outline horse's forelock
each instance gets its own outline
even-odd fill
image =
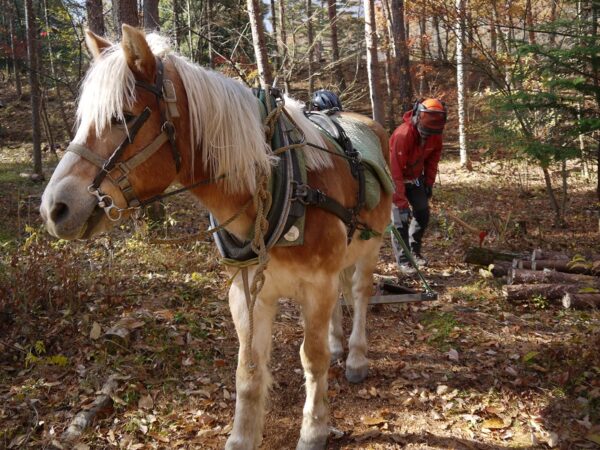
[[[75,138],[75,142],[84,142],[90,131],[95,130],[96,136],[100,136],[109,124],[113,116],[123,119],[123,111],[133,105],[135,101],[135,78],[128,66],[121,45],[115,45],[103,52],[102,56],[92,63],[81,85],[77,114],[78,131]]]
[[[77,112],[78,129],[75,141],[84,142],[90,131],[95,130],[96,136],[100,136],[109,124],[113,116],[124,121],[123,110],[131,107],[135,101],[135,77],[129,68],[121,44],[116,44],[103,52],[102,56],[92,63],[82,83]],[[170,53],[169,39],[156,33],[151,33],[146,36],[149,47],[155,56],[164,57]]]

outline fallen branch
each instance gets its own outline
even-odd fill
[[[562,303],[563,307],[567,308],[576,309],[581,309],[600,308],[600,294],[597,293],[593,294],[586,294],[566,293],[562,299]]]
[[[104,384],[99,394],[89,408],[78,413],[73,419],[61,437],[62,440],[68,442],[72,442],[80,438],[85,429],[92,423],[98,414],[102,411],[112,407],[113,401],[111,397],[113,392],[117,389],[118,385],[117,381],[120,377],[112,374]]]
[[[509,271],[507,284],[538,284],[542,283],[551,284],[562,283],[566,284],[571,283],[577,283],[583,285],[596,287],[600,286],[600,279],[594,276],[578,274],[572,274],[548,270],[538,271],[514,268]]]

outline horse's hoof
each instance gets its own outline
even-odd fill
[[[351,383],[355,383],[355,384],[363,382],[366,378],[368,374],[368,365],[356,368],[347,367],[345,373],[346,379]]]
[[[310,441],[310,442],[300,438],[297,445],[296,450],[325,450],[327,443],[327,436]]]
[[[343,356],[344,356],[343,350],[338,350],[340,351],[333,351],[331,352],[330,361],[332,364],[338,362],[338,361],[343,360]]]
[[[230,437],[227,441],[225,446],[225,450],[252,450],[258,447],[251,445],[250,445],[248,441],[246,441],[235,438]]]

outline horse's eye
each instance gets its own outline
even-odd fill
[[[112,116],[111,120],[111,124],[114,125],[123,125],[128,123],[136,117],[134,115],[129,113],[123,112],[122,116],[123,118],[120,117],[116,115]]]

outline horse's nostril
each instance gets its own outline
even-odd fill
[[[53,206],[53,207],[50,213],[50,217],[51,219],[54,223],[58,223],[67,217],[69,209],[67,205],[65,203],[59,202]]]

